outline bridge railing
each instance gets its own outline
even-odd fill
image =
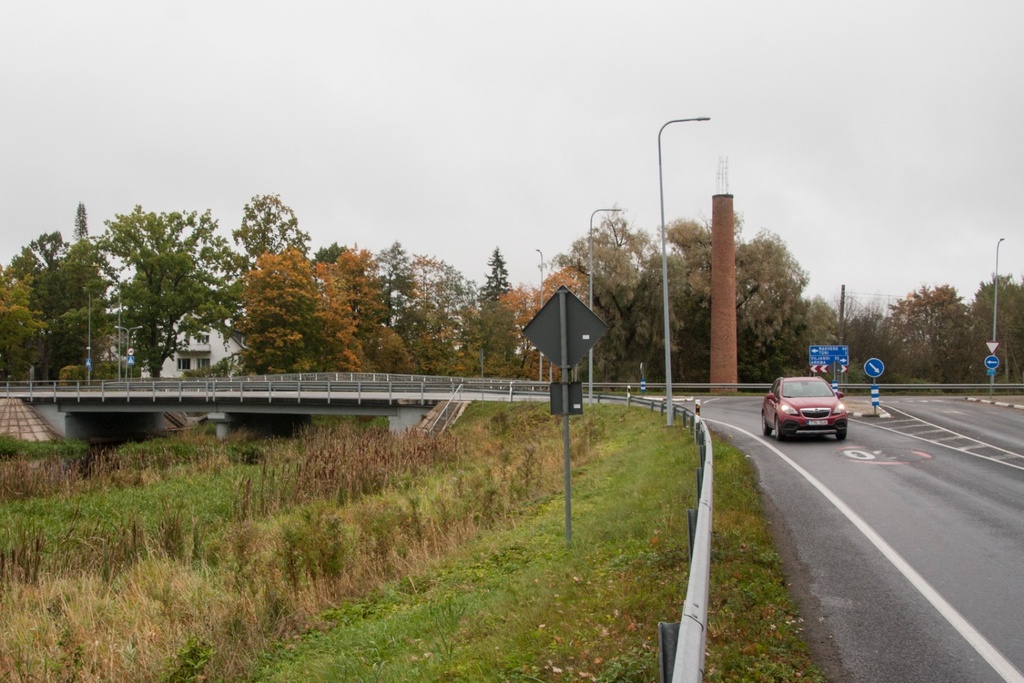
[[[306,373],[300,374],[243,377],[178,379],[172,378],[83,381],[55,381],[5,382],[0,385],[0,397],[26,399],[31,401],[67,399],[70,395],[82,399],[155,400],[176,397],[193,401],[202,393],[212,398],[222,394],[235,395],[244,401],[247,396],[265,398],[269,395],[351,393],[379,398],[381,394],[393,397],[397,394],[451,392],[456,386],[463,386],[466,396],[485,399],[494,394],[506,395],[512,401],[518,397],[533,400],[548,392],[549,383],[530,380],[469,377],[447,377],[377,373]],[[983,394],[1024,395],[1024,384],[884,384],[878,384],[884,394],[905,393]],[[664,400],[658,395],[665,385],[653,383],[647,385],[647,394],[637,393],[637,386],[627,383],[595,383],[597,402],[622,399],[647,400],[652,408],[663,407]],[[761,393],[768,390],[771,385],[759,383],[680,383],[673,386],[679,392],[707,393],[722,390],[750,393]],[[848,394],[869,393],[872,385],[846,383],[839,386]]]

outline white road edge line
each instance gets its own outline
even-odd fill
[[[960,634],[990,665],[1008,683],[1024,683],[1024,675],[1007,659],[920,575],[916,570],[865,521],[820,481],[774,446],[755,434],[730,424],[714,420],[705,420],[713,424],[721,424],[760,441],[810,483],[854,525],[890,562],[911,584]]]

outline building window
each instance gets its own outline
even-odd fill
[[[210,334],[200,334],[196,336],[196,342],[201,345],[208,345],[210,342]]]
[[[177,360],[177,369],[180,371],[186,371],[191,369],[191,358],[181,358],[180,356]]]
[[[197,369],[201,370],[210,368],[210,358],[197,358],[196,363]]]

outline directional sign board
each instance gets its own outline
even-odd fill
[[[879,358],[870,358],[865,364],[864,368],[865,374],[872,378],[876,378],[882,375],[884,371],[884,364]]]
[[[608,330],[608,326],[568,289],[562,285],[523,330],[524,335],[546,356],[560,367],[567,368],[576,364]],[[560,304],[560,293],[565,290],[566,357],[562,358],[562,338]]]
[[[828,365],[832,363],[839,363],[843,365],[849,365],[849,350],[847,345],[811,345],[809,348],[809,365],[813,366],[820,365]]]
[[[990,355],[985,358],[985,366],[990,370],[994,370],[998,368],[1000,364],[1000,361],[998,357],[994,355]]]

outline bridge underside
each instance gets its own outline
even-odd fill
[[[310,423],[313,415],[355,415],[388,417],[391,431],[402,431],[417,425],[437,402],[379,402],[315,404],[266,404],[248,403],[233,405],[202,403],[194,405],[180,402],[168,403],[32,403],[33,407],[61,437],[86,440],[95,439],[138,438],[162,434],[166,429],[164,414],[170,412],[204,414],[217,425],[217,436],[223,440],[235,429],[245,429],[262,436],[290,436],[301,427]]]

